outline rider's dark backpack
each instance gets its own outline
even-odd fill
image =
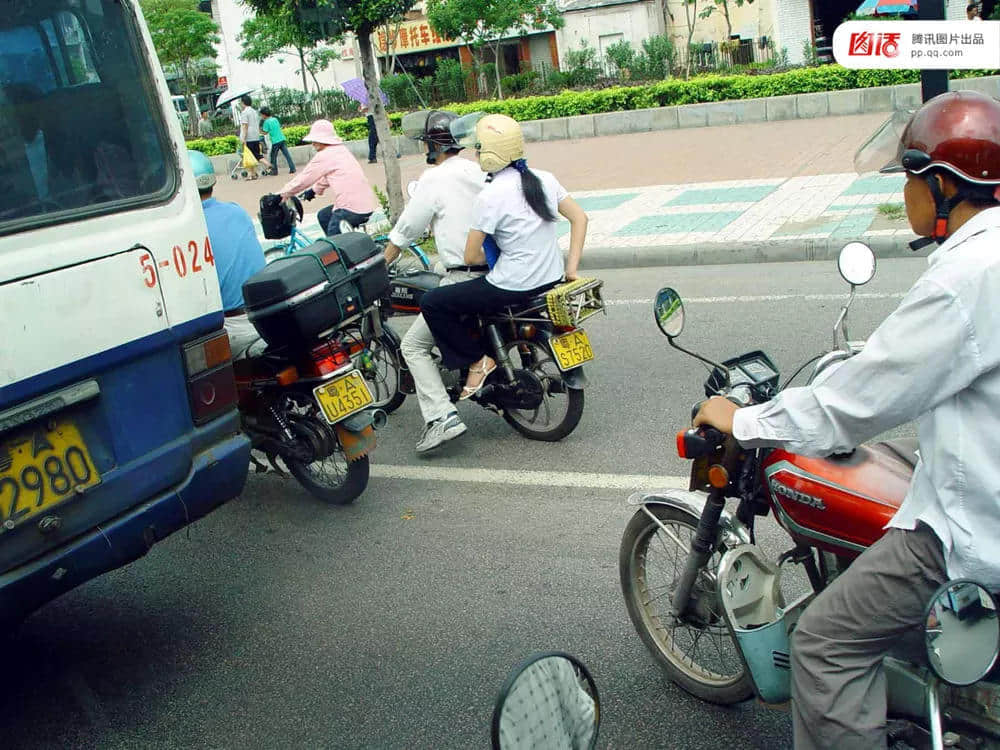
[[[292,227],[292,209],[285,204],[279,195],[269,194],[261,197],[259,216],[265,239],[281,239],[290,236]]]

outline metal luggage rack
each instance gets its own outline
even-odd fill
[[[513,307],[507,308],[508,313],[504,318],[521,322],[544,322],[551,321],[554,325],[568,327],[578,327],[586,320],[599,312],[607,314],[600,290],[604,280],[593,278],[582,278],[575,281],[563,283],[540,296],[542,303],[523,308]]]

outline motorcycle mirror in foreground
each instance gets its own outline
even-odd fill
[[[659,290],[654,301],[654,317],[659,328],[669,339],[680,335],[683,330],[685,317],[683,303],[679,295],[674,289],[665,287]]]
[[[418,184],[416,180],[412,180],[408,182],[406,190],[407,190],[408,197],[412,198],[414,195]]]
[[[977,682],[993,669],[1000,651],[1000,621],[998,621],[996,600],[982,585],[967,579],[948,581],[935,592],[927,609],[925,621],[925,639],[928,661],[935,674],[945,682],[959,686],[966,686]]]
[[[543,747],[549,750],[591,750],[596,747],[600,716],[598,692],[592,676],[584,665],[573,656],[559,651],[532,655],[516,666],[507,677],[496,702],[492,722],[492,747],[496,750],[526,750]]]
[[[850,242],[841,251],[838,258],[838,269],[842,277],[853,286],[858,286],[866,284],[874,277],[876,269],[876,260],[873,250],[863,242]]]

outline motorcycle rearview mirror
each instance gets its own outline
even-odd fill
[[[492,746],[494,750],[526,750],[539,747],[568,748],[575,750],[591,750],[596,747],[600,717],[600,706],[597,688],[592,676],[585,666],[573,656],[560,652],[547,652],[530,656],[515,667],[507,677],[496,702],[492,722]]]
[[[684,327],[685,315],[683,303],[679,295],[674,289],[666,287],[659,290],[654,301],[654,317],[659,328],[669,339],[680,335]]]
[[[851,242],[843,247],[838,257],[838,269],[842,277],[846,281],[853,286],[860,286],[866,284],[874,277],[876,270],[876,259],[873,251],[867,244],[860,242]]]
[[[873,250],[864,243],[855,241],[849,243],[842,248],[838,257],[838,269],[841,275],[851,286],[850,296],[841,310],[833,329],[833,350],[842,349],[850,354],[854,353],[850,345],[846,322],[848,311],[854,299],[856,286],[867,284],[874,276],[876,269],[876,260]],[[842,334],[844,341],[843,348],[839,339]]]
[[[407,193],[410,198],[412,198],[416,191],[418,183],[416,180],[408,181],[407,188]]]
[[[942,680],[953,685],[964,686],[978,682],[992,670],[1000,653],[1000,623],[997,616],[997,602],[988,590],[977,582],[967,579],[948,581],[936,591],[927,608],[925,620],[925,643],[928,661],[934,673]]]
[[[654,300],[654,318],[662,333],[667,336],[671,346],[717,369],[724,374],[725,379],[721,386],[720,390],[729,390],[731,383],[730,372],[728,368],[680,346],[675,340],[683,330],[685,322],[685,313],[682,298],[673,288],[665,287],[659,290]]]

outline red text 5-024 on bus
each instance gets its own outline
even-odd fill
[[[145,285],[153,289],[158,283],[158,268],[172,268],[178,277],[183,278],[192,273],[200,273],[207,265],[214,265],[214,258],[209,239],[206,235],[203,245],[194,240],[188,241],[186,248],[179,245],[174,245],[170,256],[157,264],[150,252],[145,252],[140,255],[140,264]]]

